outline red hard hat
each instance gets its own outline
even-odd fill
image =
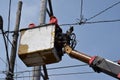
[[[34,23],[30,23],[29,26],[29,28],[32,28],[36,26]]]
[[[57,18],[55,16],[51,16],[50,19],[49,23],[52,24],[53,23],[58,24]]]

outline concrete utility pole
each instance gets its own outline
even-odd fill
[[[13,36],[13,42],[12,43],[13,45],[11,49],[10,63],[10,67],[7,73],[7,75],[6,80],[15,80],[13,79],[14,73],[14,68],[16,56],[17,48],[17,43],[19,34],[18,34],[20,22],[21,16],[22,5],[22,1],[19,1],[18,6],[18,8],[16,18],[16,23]]]
[[[40,10],[40,25],[45,24],[46,16],[47,2],[47,0],[41,0],[41,1],[40,5],[41,3]],[[40,80],[41,70],[41,66],[35,66],[33,72],[33,80]]]

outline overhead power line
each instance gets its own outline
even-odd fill
[[[80,22],[72,23],[65,24],[61,24],[58,26],[65,26],[76,25],[89,24],[99,23],[103,23],[114,22],[120,22],[120,19],[116,19],[112,20],[107,20],[95,21],[87,22],[89,21],[85,22],[82,22],[84,23],[80,24]],[[7,33],[14,33],[14,31],[5,31],[5,35]],[[20,31],[21,30],[17,31],[20,32]],[[2,34],[1,32],[0,34]]]
[[[77,67],[88,66],[87,64],[80,64],[82,65],[77,65],[65,66],[57,67],[51,68],[47,68],[47,70],[52,70],[59,69],[72,68]],[[15,74],[24,73],[28,72],[32,72],[34,70],[27,70],[23,71],[15,72]]]
[[[88,71],[84,72],[79,72],[69,73],[65,73],[55,74],[51,74],[47,76],[60,76],[73,75],[86,74],[95,73],[97,72],[91,71]],[[61,67],[49,68],[46,70],[51,70],[60,69],[71,68],[75,67],[88,66],[87,64],[81,64],[83,65],[79,65],[65,66]],[[32,70],[27,70],[25,71],[14,72],[16,73],[14,74],[18,74],[23,73],[21,74],[28,72],[30,72],[28,73],[32,72]],[[29,75],[30,76],[18,76],[14,78],[22,78],[33,77]],[[41,72],[43,79],[44,77],[44,76]],[[3,72],[1,74],[4,72],[5,74],[5,71],[0,71]],[[115,61],[113,62],[115,62],[119,61],[117,60]]]
[[[89,72],[78,72],[72,73],[68,73],[56,74],[51,74],[48,76],[61,76],[72,75],[83,74],[87,74],[96,73],[91,71]]]
[[[80,64],[82,65],[77,65],[65,66],[55,67],[51,68],[47,68],[47,70],[51,70],[62,69],[70,68],[79,67],[86,66],[90,66],[87,64]],[[15,74],[25,73],[34,71],[32,70],[27,70],[23,71],[15,72]],[[117,62],[120,60],[114,60],[116,61],[112,61],[114,62],[118,63]],[[5,72],[5,71],[4,70],[4,72]]]
[[[120,1],[112,5],[98,13],[91,17],[87,19],[87,21],[92,19],[103,13],[108,10],[112,8],[120,3]]]
[[[89,74],[96,73],[94,72],[91,71],[87,72],[80,72],[68,73],[55,74],[51,74],[47,76],[67,76],[76,75]],[[23,76],[25,75],[21,76],[13,77],[15,78],[29,78],[32,77],[30,78],[34,77],[30,75]],[[2,78],[0,78],[0,79],[4,79]],[[43,75],[42,77],[44,77]],[[37,76],[36,75],[36,77],[37,77]]]
[[[58,26],[68,26],[75,25],[79,25],[79,22],[75,23],[73,23],[61,24]]]
[[[115,19],[113,20],[107,20],[95,21],[88,22],[88,21],[80,23],[80,22],[73,23],[61,24],[58,26],[66,26],[77,25],[88,24],[101,23],[116,22],[120,22],[120,19]],[[5,34],[10,33],[14,33],[14,31],[5,31]],[[20,32],[20,30],[17,31]],[[2,34],[1,32],[0,34]]]
[[[5,62],[0,56],[0,60],[4,63],[7,64],[7,62]]]
[[[82,65],[77,65],[67,66],[57,67],[53,68],[49,68],[46,70],[51,70],[60,69],[71,68],[75,67],[88,66],[87,64],[80,64]]]
[[[92,71],[88,71],[90,72],[80,72],[68,73],[55,74],[51,74],[47,76],[67,76],[76,75],[89,74],[96,73]],[[27,76],[18,76],[13,78],[29,78],[34,76],[29,75]],[[37,76],[36,75],[36,77],[37,77]],[[0,79],[1,79],[1,78],[0,77]]]
[[[53,16],[55,14],[53,12],[51,0],[48,0],[50,12],[50,16]]]
[[[9,54],[8,50],[7,43],[5,36],[3,29],[2,32],[4,43],[6,51],[6,55],[8,66],[9,70],[10,69],[10,65]]]
[[[66,26],[77,25],[88,24],[101,23],[116,22],[120,22],[120,19],[117,19],[113,20],[107,20],[95,21],[88,22],[88,21],[80,23],[80,22],[73,23],[63,24],[58,25],[60,26]]]
[[[115,19],[117,20],[110,20],[98,21],[86,22],[84,23],[87,24],[91,24],[98,23],[102,23],[115,22],[119,22],[120,20],[120,19]]]

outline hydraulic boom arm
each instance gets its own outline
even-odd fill
[[[103,58],[98,56],[90,56],[81,52],[79,52],[75,50],[74,49],[76,45],[76,37],[74,33],[73,32],[74,28],[73,30],[73,27],[69,27],[71,28],[65,33],[61,33],[61,36],[56,36],[58,37],[57,39],[57,43],[58,45],[60,41],[60,45],[63,47],[58,46],[61,48],[64,48],[64,52],[68,54],[70,56],[85,63],[86,63],[92,67],[94,71],[99,73],[102,72],[106,74],[111,76],[120,80],[120,64],[118,64],[109,60]]]
[[[116,78],[120,80],[120,65],[116,63],[111,61],[98,56],[94,56],[92,57],[83,53],[77,51],[72,49],[69,45],[65,45],[64,49],[67,54],[72,57],[83,62],[87,63],[87,64],[91,66],[89,67],[91,67],[95,70],[93,71],[100,73],[98,72],[102,72]]]

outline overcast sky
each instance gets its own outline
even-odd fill
[[[95,56],[95,55],[103,57],[110,60],[115,61],[120,59],[120,22],[113,22],[109,23],[100,23],[88,24],[78,25],[74,25],[74,31],[76,35],[77,39],[77,45],[75,49],[79,51],[87,54],[91,56]],[[79,22],[80,18],[81,2],[81,0],[51,0],[52,2],[54,14],[58,19],[58,23],[61,24],[69,24]],[[63,69],[48,70],[49,78],[51,80],[89,80],[116,80],[116,79],[112,77],[102,73],[98,74],[99,73],[77,74],[57,76],[52,76],[52,74],[59,74],[74,73],[93,72],[93,70],[88,66],[80,66],[78,67],[74,67]],[[31,23],[31,22],[37,24],[35,25],[39,25],[40,15],[40,0],[22,0],[23,2],[22,14],[21,19],[20,29],[28,27],[28,24]],[[120,2],[120,0],[83,0],[83,7],[82,11],[83,21],[90,18],[114,4],[118,2]],[[117,4],[117,5],[97,16],[87,21],[90,22],[96,21],[115,20],[120,19],[120,4]],[[69,57],[69,56],[65,54],[61,62],[54,64],[47,65],[47,68],[51,68],[69,66],[80,65],[84,64],[84,63]],[[0,78],[4,78],[5,77],[5,73],[1,72],[6,70],[6,57],[5,52],[4,43],[1,33],[0,35],[0,45],[1,43],[0,50]],[[4,21],[4,28],[5,32],[7,30],[8,20],[8,8],[9,0],[0,0],[0,15],[3,17]],[[14,30],[16,16],[17,6],[19,0],[12,0],[11,12],[10,31]],[[27,68],[17,56],[16,63],[15,72],[30,70],[32,70],[32,68],[28,67]],[[22,76],[31,76],[33,72],[27,73],[29,72],[20,73],[18,75],[17,73],[17,77],[23,77],[15,80],[32,80],[32,78],[26,78]],[[61,27],[65,32],[71,26],[61,26]],[[48,23],[49,19],[48,15],[47,14],[46,23]],[[11,33],[10,38],[12,35]]]

